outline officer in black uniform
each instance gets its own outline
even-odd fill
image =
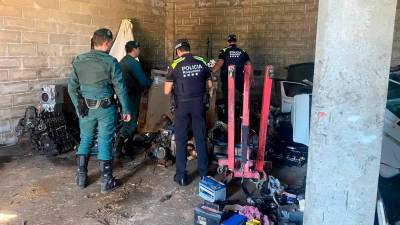
[[[185,39],[179,39],[175,48],[176,53],[179,58],[173,61],[169,69],[164,90],[165,94],[173,93],[175,100],[175,130],[176,152],[176,173],[174,179],[179,185],[183,186],[187,185],[186,158],[188,135],[189,126],[191,122],[198,154],[198,172],[202,178],[208,174],[208,153],[206,141],[206,126],[205,115],[206,111],[205,104],[205,97],[207,93],[207,87],[212,88],[211,72],[203,58],[191,54],[189,42]]]
[[[244,68],[245,64],[250,64],[250,59],[248,54],[243,50],[237,47],[236,42],[237,44],[237,38],[235,34],[229,35],[227,40],[228,46],[220,51],[218,59],[212,70],[214,73],[221,69],[220,76],[222,85],[221,86],[223,94],[224,100],[224,108],[225,106],[223,122],[227,123],[228,118],[227,113],[227,108],[228,86],[228,65],[235,65],[236,70],[235,85],[236,89],[241,93],[243,93],[244,79]]]

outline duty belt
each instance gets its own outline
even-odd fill
[[[109,98],[109,99],[98,100],[88,99],[85,98],[85,100],[86,104],[89,109],[98,109],[99,107],[106,108],[110,107],[113,103],[112,99]]]
[[[192,101],[203,100],[204,96],[189,97],[183,98],[181,96],[181,99],[178,95],[178,102],[188,102]]]

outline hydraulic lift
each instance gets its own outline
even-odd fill
[[[235,74],[235,66],[231,64],[228,68],[228,153],[227,158],[223,158],[218,160],[219,167],[218,169],[219,173],[225,173],[226,179],[229,175],[233,178],[251,179],[254,181],[262,183],[267,180],[267,175],[264,170],[265,160],[265,152],[267,140],[268,122],[270,102],[272,85],[272,81],[270,77],[273,72],[273,68],[270,64],[265,67],[265,73],[262,104],[259,135],[258,148],[249,144],[250,118],[250,94],[251,72],[251,65],[245,65],[244,76],[243,103],[243,108],[241,128],[240,158],[235,156]],[[256,154],[252,154],[252,151],[256,151]]]

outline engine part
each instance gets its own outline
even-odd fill
[[[19,121],[17,132],[21,137],[25,132],[29,132],[30,140],[34,149],[49,155],[55,155],[67,152],[73,150],[75,145],[77,142],[68,131],[65,120],[64,116],[62,114],[53,112],[42,112],[38,114],[36,109],[33,107],[28,107],[25,113],[25,117]]]
[[[76,137],[79,132],[78,126],[74,126],[76,119],[76,115],[73,113],[63,112],[64,100],[64,87],[60,85],[45,85],[42,90],[41,97],[41,105],[40,110],[32,106],[27,107],[25,113],[24,118],[20,119],[16,128],[16,132],[19,138],[25,134],[23,133],[28,133],[32,144],[32,148],[45,154],[50,155],[58,155],[73,150],[78,141]]]
[[[41,106],[45,112],[53,112],[55,111],[60,112],[62,111],[62,103],[64,103],[64,97],[63,88],[65,88],[61,85],[44,85],[42,89],[41,98]]]

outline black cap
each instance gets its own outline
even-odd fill
[[[102,28],[97,30],[94,32],[94,35],[106,38],[107,39],[113,40],[111,39],[113,39],[113,35],[111,31],[112,30],[110,30],[106,28]]]
[[[140,45],[138,41],[128,41],[125,46],[125,49],[127,53],[133,52],[131,51],[134,49],[136,49],[140,47]]]
[[[191,48],[190,47],[190,45],[188,40],[186,39],[178,39],[176,42],[175,50],[183,46]]]
[[[235,34],[230,34],[229,36],[228,34],[228,38],[227,41],[230,42],[236,42],[237,40],[237,38]]]
[[[126,44],[126,46],[129,46],[131,48],[136,48],[140,47],[140,43],[138,41],[134,40],[135,41],[128,41]]]

